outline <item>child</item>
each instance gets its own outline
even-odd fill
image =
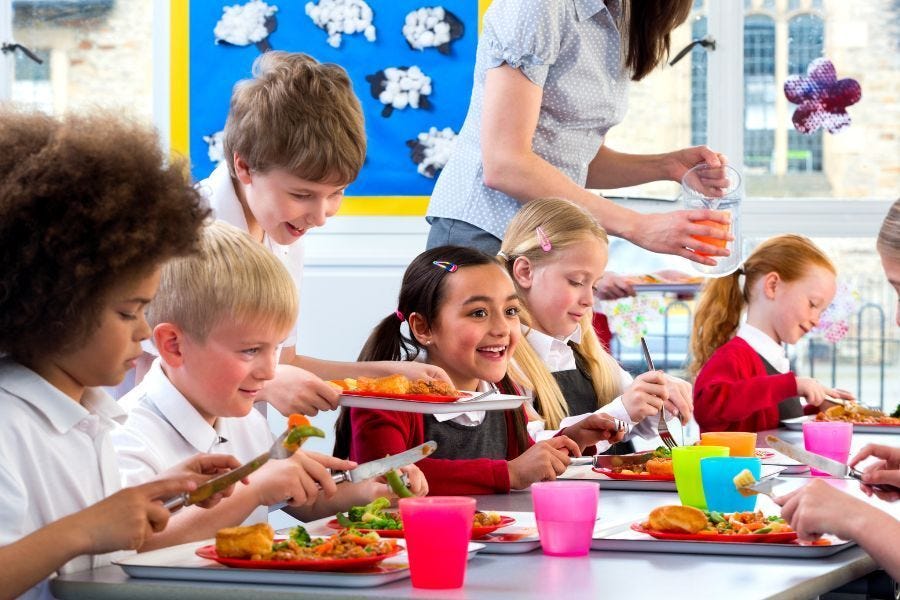
[[[235,84],[223,141],[226,161],[198,186],[208,201],[215,217],[236,226],[270,249],[286,266],[299,290],[303,268],[303,235],[312,228],[321,226],[339,209],[345,188],[354,181],[365,159],[366,143],[362,110],[346,71],[336,64],[321,64],[306,54],[279,52],[264,52],[253,65],[253,78]],[[340,393],[321,379],[387,375],[400,372],[411,378],[446,379],[446,374],[436,367],[419,363],[342,363],[295,355],[296,334],[293,330],[286,340],[277,375],[259,397],[270,402],[282,413],[300,412],[311,415],[336,408]]]
[[[140,483],[194,454],[213,450],[233,454],[242,464],[267,451],[275,439],[264,416],[251,407],[274,373],[279,345],[293,326],[298,308],[297,293],[289,273],[269,251],[236,228],[218,221],[203,230],[200,253],[171,261],[163,268],[159,292],[147,312],[158,354],[144,380],[120,401],[129,412],[127,422],[113,436],[126,482]],[[373,481],[335,486],[326,467],[345,471],[356,464],[299,450],[289,459],[268,461],[226,500],[211,510],[184,509],[173,517],[170,529],[184,532],[188,540],[210,538],[222,527],[268,521],[268,506],[288,500],[291,513],[306,521],[388,494],[387,486]],[[427,491],[420,471],[414,466],[406,468],[417,491]]]
[[[384,319],[374,330],[361,353],[360,360],[422,360],[443,367],[458,390],[487,391],[495,385],[504,393],[519,393],[521,383],[528,385],[527,373],[508,374],[509,360],[520,338],[519,302],[512,282],[492,258],[474,249],[446,245],[426,251],[415,258],[407,269],[401,285],[397,312]],[[434,494],[472,494],[505,493],[512,489],[525,489],[533,482],[557,477],[569,463],[568,453],[580,455],[580,449],[603,439],[620,439],[622,434],[612,419],[596,415],[561,431],[561,435],[535,445],[527,434],[524,410],[476,411],[446,415],[430,415],[353,408],[342,412],[337,424],[336,455],[365,460],[403,451],[426,440],[438,441],[437,453],[419,462]],[[400,326],[407,322],[411,336],[404,335]]]
[[[702,431],[760,431],[778,427],[780,420],[796,417],[823,404],[828,396],[852,400],[853,396],[847,392],[825,387],[812,378],[797,376],[792,372],[782,344],[794,344],[816,326],[822,313],[831,302],[836,291],[835,268],[825,254],[808,239],[797,235],[781,235],[768,240],[756,248],[739,270],[730,275],[709,281],[704,288],[697,306],[691,342],[693,361],[690,368],[695,375],[694,396],[696,418]],[[804,410],[797,396],[804,396],[809,406]],[[746,322],[739,321],[746,306]]]
[[[542,374],[533,378],[537,411],[543,420],[532,421],[528,427],[540,440],[596,411],[631,423],[634,427],[630,433],[649,439],[657,436],[656,425],[660,407],[666,404],[671,415],[679,415],[685,423],[692,414],[691,384],[656,371],[644,373],[633,380],[602,347],[592,327],[594,291],[604,272],[608,255],[608,240],[605,232],[585,210],[566,200],[548,198],[527,202],[511,221],[503,240],[499,260],[513,279],[525,309],[521,315],[526,342],[516,346],[515,360],[522,365],[530,365]],[[629,442],[613,448],[617,454],[634,451]]]
[[[192,251],[205,211],[185,177],[185,165],[165,158],[151,132],[106,114],[55,119],[45,115],[0,111],[0,310],[0,399],[4,412],[0,424],[0,578],[5,596],[50,597],[46,578],[54,573],[79,571],[109,563],[111,551],[139,548],[166,524],[169,514],[158,502],[196,487],[184,475],[123,490],[109,433],[125,415],[101,387],[119,384],[140,354],[140,341],[150,333],[143,312],[156,290],[162,261]],[[212,472],[238,464],[232,459],[201,457],[181,466],[193,471]]]

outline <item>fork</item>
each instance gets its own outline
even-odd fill
[[[659,413],[659,417],[657,427],[658,435],[666,446],[671,449],[678,446],[678,445],[668,428],[666,421],[666,415],[664,406],[662,406]],[[655,370],[655,368],[646,343],[645,338],[641,337],[641,343],[645,359],[647,363],[649,370]]]

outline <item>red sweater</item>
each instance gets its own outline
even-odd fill
[[[697,376],[693,390],[695,417],[702,431],[761,431],[779,427],[779,403],[797,394],[797,385],[794,373],[767,375],[763,360],[743,338],[735,337],[716,350]]]
[[[361,463],[399,453],[424,442],[424,418],[422,414],[354,408],[350,408],[352,439],[350,449],[350,459]],[[424,458],[416,463],[428,479],[430,495],[463,495],[508,493],[510,489],[509,473],[506,460],[480,459],[446,459]],[[520,448],[515,432],[514,422],[511,411],[505,411],[507,430],[507,460],[515,459],[534,444],[526,434],[527,448]]]

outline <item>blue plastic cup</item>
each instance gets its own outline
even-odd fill
[[[761,459],[754,457],[732,457],[709,457],[700,459],[700,469],[703,488],[708,510],[726,513],[750,511],[755,510],[757,495],[744,496],[737,489],[733,481],[734,477],[745,469],[749,470],[755,479],[759,480],[761,471]]]

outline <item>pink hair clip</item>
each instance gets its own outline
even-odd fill
[[[446,261],[433,261],[433,265],[443,269],[448,272],[451,273],[455,272],[458,268],[458,265],[454,263]]]
[[[395,310],[394,313],[395,315],[401,322],[406,320],[405,319],[403,313],[399,310]]]
[[[544,252],[548,252],[552,249],[552,245],[548,237],[544,231],[542,227],[538,226],[535,230],[541,248]]]

